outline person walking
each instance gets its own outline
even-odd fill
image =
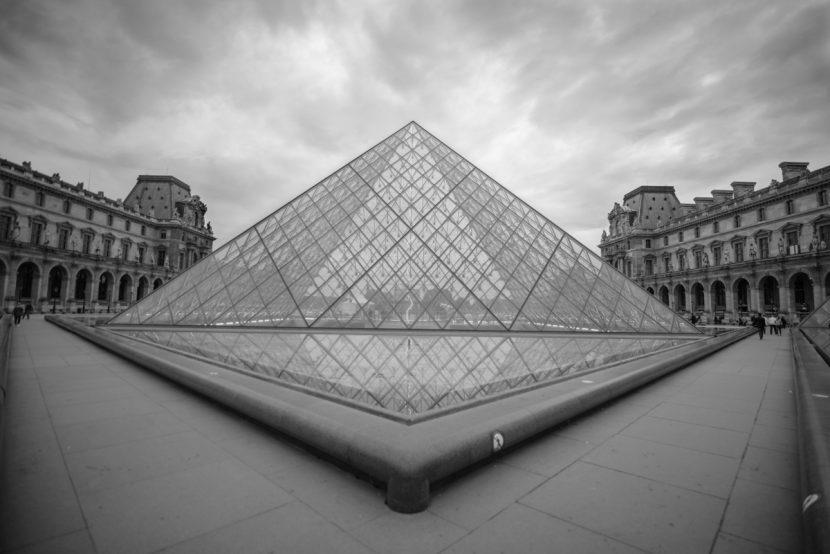
[[[30,319],[30,315],[31,315],[33,311],[33,307],[30,303],[26,303],[25,310],[24,314],[26,319]]]
[[[18,305],[13,310],[14,323],[15,325],[19,325],[21,321],[23,314],[24,313],[23,308]]]
[[[760,314],[754,317],[753,324],[758,330],[759,340],[763,340],[766,325],[765,320],[766,319]]]
[[[769,333],[770,335],[775,334],[775,320],[774,316],[770,315],[765,318],[765,326],[769,328]]]

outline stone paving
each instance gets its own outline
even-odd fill
[[[420,553],[519,552],[723,553],[800,552],[801,540],[796,424],[789,336],[750,337],[713,356],[525,444],[442,485],[435,491],[428,511],[408,516],[386,509],[383,492],[267,429],[201,398],[34,316],[14,329],[0,489],[0,552],[200,552]]]

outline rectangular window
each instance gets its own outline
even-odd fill
[[[744,247],[743,243],[735,243],[734,245],[735,259],[735,263],[739,263],[744,261]]]
[[[787,248],[787,253],[792,254],[796,254],[800,253],[799,245],[798,240],[798,232],[794,230],[786,232],[785,240]]]
[[[737,228],[741,227],[741,218],[740,214],[736,214],[734,217],[734,227]]]
[[[37,206],[42,207],[44,206],[45,200],[45,194],[41,191],[37,191],[35,195],[35,202]]]
[[[668,246],[669,241],[668,236],[664,236],[663,239],[663,246]]]
[[[166,239],[167,235],[167,232],[163,230],[163,231],[160,232],[160,238],[162,239]]]
[[[818,232],[819,248],[820,250],[824,250],[830,246],[830,225],[825,225],[820,227]]]
[[[69,236],[70,232],[69,229],[61,228],[58,232],[58,248],[61,249],[66,250],[68,246],[69,240]]]
[[[143,236],[147,235],[146,234],[146,226],[142,225],[141,224],[140,233]]]
[[[684,240],[684,235],[683,231],[680,231],[678,234],[678,240],[679,242],[683,242]]]
[[[92,239],[92,235],[85,233],[82,237],[82,253],[87,255],[90,254]]]
[[[721,265],[722,261],[722,252],[721,247],[717,246],[712,248],[713,254],[713,259],[714,257],[713,264],[714,266]]]
[[[145,248],[140,246],[138,248],[138,262],[143,264],[144,262],[145,252]]]
[[[719,223],[720,222],[717,221],[713,222],[713,233],[719,233]]]
[[[30,240],[32,244],[37,245],[41,244],[43,235],[44,227],[44,223],[36,221],[32,223],[31,234]]]
[[[94,210],[91,208],[87,208],[86,211],[86,219],[88,220],[92,220],[94,216]]]
[[[107,217],[107,225],[112,227],[114,219],[112,214],[108,214]]]
[[[11,238],[12,226],[12,218],[8,215],[0,214],[0,240],[7,240]]]
[[[111,257],[112,243],[112,239],[106,238],[104,239],[103,240],[103,253],[102,253],[104,257]]]
[[[653,261],[650,259],[646,259],[645,262],[645,276],[649,276],[653,275]]]
[[[3,194],[5,197],[12,198],[14,197],[14,186],[12,183],[8,182],[4,182],[3,185]]]
[[[759,258],[764,259],[769,258],[769,240],[766,236],[764,237],[759,237],[757,240],[758,246],[758,250]]]
[[[130,243],[126,241],[122,241],[122,247],[121,258],[124,262],[129,260],[130,247]]]
[[[766,216],[765,209],[766,208],[763,207],[759,208],[757,213],[758,215],[758,221],[761,222],[766,220]]]
[[[164,266],[166,261],[166,251],[164,250],[160,250],[158,251],[157,262],[158,266]]]
[[[818,205],[820,206],[824,206],[828,204],[828,197],[827,190],[825,189],[821,189],[823,190],[818,191],[817,196]]]
[[[679,253],[678,256],[678,270],[683,272],[686,268],[686,263],[685,254]]]
[[[664,272],[666,273],[670,272],[670,260],[667,256],[666,258],[663,258],[664,264]]]
[[[786,214],[790,215],[794,213],[794,204],[793,200],[788,200],[785,202]]]
[[[695,267],[696,269],[700,269],[702,266],[702,253],[700,250],[696,250],[693,255],[694,255]]]
[[[131,222],[129,220],[125,220],[125,229],[126,231],[130,231],[131,226]]]
[[[65,214],[70,214],[71,210],[71,202],[67,200],[65,200],[62,207],[64,215]]]
[[[700,228],[698,225],[696,228],[695,226],[694,234],[695,238],[700,238]]]
[[[178,256],[178,266],[179,270],[185,269],[184,268],[184,253],[180,252]]]

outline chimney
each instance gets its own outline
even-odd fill
[[[779,167],[782,171],[782,181],[786,181],[790,179],[799,177],[808,172],[807,166],[810,164],[807,162],[785,162],[780,162]]]
[[[706,209],[710,207],[713,203],[713,199],[708,197],[696,197],[693,199],[696,209],[701,211]]]
[[[734,198],[740,198],[747,195],[753,193],[756,182],[732,182],[731,185],[734,194]]]
[[[729,190],[712,190],[711,192],[713,199],[715,205],[725,202],[732,199],[733,195],[733,191]]]

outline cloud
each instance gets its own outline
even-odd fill
[[[828,7],[820,2],[777,3],[752,1],[683,3],[650,1],[573,3],[529,0],[518,4],[492,0],[414,1],[267,2],[70,0],[59,2],[7,0],[0,26],[0,157],[31,160],[42,172],[59,172],[70,180],[90,180],[112,197],[125,195],[139,173],[172,173],[189,184],[207,202],[219,243],[226,241],[413,119],[591,247],[597,242],[608,210],[630,189],[645,184],[675,186],[683,202],[738,179],[768,182],[783,159],[812,162],[811,168],[829,164],[824,151],[830,114],[826,108],[829,77]]]

